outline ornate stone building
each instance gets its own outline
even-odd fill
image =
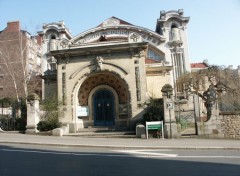
[[[45,98],[55,95],[63,102],[62,109],[65,116],[60,120],[64,123],[70,125],[70,130],[73,132],[80,128],[92,126],[111,126],[129,128],[134,127],[136,123],[142,116],[143,109],[138,107],[151,97],[156,98],[162,98],[161,88],[166,84],[174,85],[175,80],[182,74],[190,70],[187,37],[187,25],[190,17],[184,17],[182,9],[177,11],[161,11],[160,17],[157,21],[155,32],[151,30],[131,24],[115,17],[109,18],[96,27],[81,33],[73,38],[63,22],[56,23],[44,24],[43,31],[39,32],[43,39],[44,47],[44,56],[45,60],[43,64],[45,69],[44,82],[44,92]]]

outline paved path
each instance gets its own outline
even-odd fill
[[[123,148],[127,148],[162,149],[229,149],[240,150],[240,140],[220,139],[203,139],[193,138],[171,139],[149,139],[127,138],[93,138],[75,137],[65,136],[61,137],[47,136],[31,135],[15,133],[0,133],[0,144],[13,143],[25,144],[42,145],[70,146],[95,147]]]

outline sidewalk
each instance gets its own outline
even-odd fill
[[[0,133],[0,144],[21,144],[44,145],[62,146],[81,147],[105,147],[109,148],[136,149],[223,149],[240,150],[240,140],[220,139],[204,139],[192,138],[170,139],[150,139],[128,138],[93,138],[75,137],[65,136],[61,137],[47,136],[31,135],[16,133]]]

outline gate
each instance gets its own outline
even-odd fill
[[[175,112],[180,114],[175,114],[179,117],[177,119],[181,126],[181,135],[184,136],[192,135],[196,135],[198,134],[197,129],[197,124],[196,120],[195,113],[194,111],[190,111],[186,112]]]

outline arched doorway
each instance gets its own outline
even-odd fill
[[[115,105],[114,96],[112,92],[108,89],[100,89],[96,91],[93,96],[93,101],[94,121],[94,126],[106,126],[115,125],[115,111],[114,113]]]

